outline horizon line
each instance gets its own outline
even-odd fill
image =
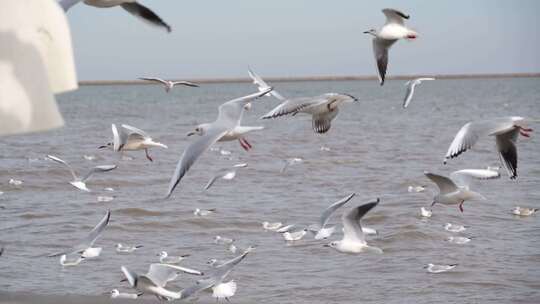
[[[424,74],[387,76],[385,80],[408,80],[421,77],[431,77],[439,79],[483,79],[502,78],[536,78],[540,77],[540,73],[479,73],[477,74]],[[350,75],[348,76],[305,76],[283,77],[265,77],[265,81],[272,82],[330,81],[363,81],[378,80],[378,76],[368,76]],[[239,83],[252,82],[252,79],[247,77],[224,77],[220,78],[198,78],[170,79],[176,81],[182,80],[198,83],[204,83],[208,84],[215,83]],[[89,85],[129,85],[152,84],[152,82],[136,79],[131,80],[82,80],[78,82],[80,86]]]

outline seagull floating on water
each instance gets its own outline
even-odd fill
[[[23,181],[21,180],[19,180],[11,178],[8,183],[9,185],[17,187],[22,185],[23,183]]]
[[[410,18],[410,16],[394,9],[387,8],[382,10],[383,13],[386,17],[386,23],[379,31],[372,29],[364,32],[364,34],[369,34],[373,36],[373,50],[378,70],[378,75],[381,86],[384,85],[388,62],[388,52],[391,46],[400,39],[414,40],[418,37],[418,33],[408,28],[404,24],[404,20]]]
[[[526,208],[517,206],[513,209],[512,213],[515,215],[524,216],[528,216],[532,215],[538,211],[540,209],[534,208]]]
[[[216,212],[216,210],[215,208],[209,209],[202,209],[196,208],[193,213],[194,215],[199,216],[207,216],[211,214]]]
[[[125,10],[131,14],[151,24],[165,28],[167,32],[171,32],[171,27],[161,19],[161,18],[148,8],[140,4],[135,0],[84,0],[84,3],[87,5],[96,7],[101,8],[108,8],[116,6],[121,6]],[[82,0],[61,0],[59,3],[63,9],[67,12],[72,6],[82,1]]]
[[[80,255],[76,255],[76,257],[72,259],[68,259],[66,254],[64,254],[60,256],[60,260],[59,261],[62,266],[66,267],[75,266],[81,263],[85,258],[85,257]]]
[[[112,148],[116,152],[130,151],[145,150],[146,157],[149,161],[153,161],[148,152],[148,149],[154,147],[159,147],[167,149],[168,147],[162,143],[156,142],[145,132],[135,127],[125,124],[121,124],[120,132],[114,123],[111,127],[113,134],[113,143],[110,142],[105,145],[99,147],[99,149],[108,148]]]
[[[139,245],[131,246],[124,245],[120,243],[119,242],[116,246],[116,252],[120,254],[126,254],[131,253],[143,247],[143,245]]]
[[[447,241],[451,243],[460,244],[465,244],[471,241],[471,238],[458,236],[451,236],[447,238]]]
[[[165,251],[162,251],[156,255],[160,257],[159,258],[160,263],[167,264],[179,264],[181,261],[190,256],[191,255],[187,254],[179,256],[169,256],[167,252]]]
[[[101,252],[102,248],[96,248],[92,247],[96,241],[101,235],[108,224],[110,220],[111,213],[109,209],[106,214],[100,221],[80,243],[66,250],[48,255],[50,257],[54,257],[64,255],[69,255],[77,253],[81,255],[84,258],[90,258],[99,256]]]
[[[355,195],[355,193],[352,193],[327,207],[320,216],[319,223],[311,225],[309,228],[315,234],[314,238],[317,240],[325,239],[329,237],[335,232],[336,226],[331,226],[327,227],[327,224],[332,214],[338,209],[343,206],[352,199]]]
[[[461,232],[465,231],[467,227],[462,225],[453,224],[449,223],[447,223],[444,225],[444,229],[450,232],[458,233]]]
[[[282,227],[282,223],[280,222],[273,222],[271,223],[267,221],[263,222],[262,221],[262,225],[263,229],[271,231],[275,231]]]
[[[282,102],[282,103],[260,118],[265,119],[269,119],[289,115],[295,116],[299,113],[304,113],[312,116],[312,124],[313,130],[317,133],[325,133],[330,129],[332,120],[336,117],[339,111],[339,106],[343,103],[354,102],[358,102],[357,98],[348,94],[328,93],[313,97],[306,97],[287,99],[274,90],[270,94]],[[254,83],[258,85],[260,92],[270,87],[262,78],[249,69],[248,72]]]
[[[138,298],[138,294],[126,293],[120,293],[118,289],[114,289],[110,291],[110,298],[117,299],[115,298],[122,299],[136,299]]]
[[[305,228],[304,229],[296,231],[289,231],[283,232],[283,234],[282,235],[285,240],[288,241],[292,242],[300,240],[304,237],[308,230],[309,229]]]
[[[482,200],[486,199],[480,194],[469,190],[469,184],[473,178],[476,179],[494,179],[500,177],[500,172],[482,169],[464,169],[451,173],[450,178],[432,173],[424,172],[425,175],[436,184],[439,189],[439,193],[433,198],[432,206],[438,203],[447,205],[458,204],[461,212],[463,212],[463,203],[467,200],[477,199]]]
[[[457,265],[458,264],[441,265],[437,265],[430,263],[423,268],[426,268],[428,272],[433,273],[440,273],[448,271],[456,267]]]
[[[217,141],[223,141],[238,140],[243,148],[248,150],[251,146],[244,137],[249,132],[262,129],[262,127],[254,127],[240,126],[245,107],[249,103],[272,90],[272,87],[265,91],[249,95],[229,101],[223,104],[219,108],[219,113],[217,119],[212,123],[202,124],[197,127],[194,132],[188,133],[188,135],[200,135],[201,137],[190,144],[183,153],[177,165],[174,173],[171,179],[167,193],[167,197],[170,197],[172,193],[184,176],[199,157]]]
[[[517,166],[518,158],[516,144],[519,134],[525,137],[530,137],[530,133],[534,130],[527,127],[527,123],[533,120],[528,120],[522,117],[516,116],[506,117],[467,123],[459,130],[451,144],[443,161],[445,165],[448,159],[457,157],[462,153],[473,147],[480,137],[489,136],[495,136],[495,139],[500,160],[506,169],[510,178],[514,180],[517,176]]]
[[[411,80],[406,82],[407,90],[406,95],[404,99],[403,106],[403,108],[407,108],[412,99],[414,92],[416,86],[420,84],[423,81],[435,80],[435,78],[417,78],[413,80]]]
[[[160,78],[150,77],[142,77],[138,79],[148,81],[159,83],[163,85],[166,92],[168,93],[174,86],[178,85],[182,85],[192,87],[199,87],[199,85],[188,81],[175,81],[165,80]]]
[[[426,188],[426,186],[409,186],[408,188],[408,192],[411,193],[415,193],[424,192]]]
[[[360,221],[365,214],[366,214],[380,202],[379,198],[375,202],[371,202],[357,207],[343,214],[342,219],[344,230],[344,234],[342,240],[338,241],[334,241],[324,246],[333,248],[338,251],[344,253],[351,253],[372,252],[380,254],[384,252],[379,248],[367,245]]]
[[[223,237],[218,235],[214,237],[214,243],[220,245],[228,245],[234,242],[234,239]]]
[[[431,210],[427,210],[425,207],[421,207],[421,216],[423,217],[430,218],[432,216],[432,212]]]

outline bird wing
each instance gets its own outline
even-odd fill
[[[120,131],[119,131],[115,124],[112,124],[111,127],[113,134],[113,150],[116,152],[120,151],[126,143],[127,142],[128,134],[125,133],[122,128]]]
[[[254,84],[257,84],[258,86],[259,91],[264,91],[271,87],[260,77],[260,76],[255,73],[249,68],[248,69],[248,73],[249,75],[252,79]],[[283,101],[287,99],[281,95],[281,94],[274,90],[273,90],[269,93],[276,98],[282,101]]]
[[[137,282],[138,275],[134,272],[131,271],[124,266],[121,266],[121,269],[124,275],[128,281],[131,287],[135,287],[135,286]]]
[[[150,135],[145,132],[142,130],[132,126],[125,124],[123,124],[121,125],[123,129],[127,130],[128,137],[129,136],[133,135],[131,134],[136,134],[146,138],[150,138]]]
[[[386,16],[387,20],[386,19],[386,24],[395,23],[402,25],[404,24],[404,19],[409,19],[410,17],[411,16],[407,15],[400,11],[394,9],[388,8],[386,8],[382,10],[383,14]]]
[[[173,86],[176,85],[183,85],[191,87],[199,87],[199,85],[195,83],[187,81],[175,81],[174,83],[173,81]]]
[[[166,32],[171,32],[171,27],[161,19],[161,18],[148,8],[136,2],[129,2],[127,3],[121,3],[121,7],[133,15],[139,17],[153,25],[164,27],[168,31]]]
[[[324,94],[323,96],[311,97],[305,97],[289,99],[280,104],[266,114],[261,117],[261,119],[267,119],[274,118],[286,115],[291,114],[295,115],[303,110],[308,107],[314,106],[328,101]]]
[[[458,190],[457,186],[451,179],[444,176],[439,175],[428,172],[424,172],[425,175],[437,185],[441,194],[450,193]]]
[[[372,42],[374,55],[378,71],[378,76],[381,86],[384,84],[387,69],[388,61],[388,50],[396,40],[386,40],[378,38],[374,38]]]
[[[155,82],[159,83],[164,84],[166,85],[167,83],[166,81],[160,78],[152,77],[141,77],[138,79],[142,80]]]
[[[312,117],[312,126],[313,130],[317,133],[325,133],[331,128],[331,124],[332,120],[336,117],[340,109],[336,108],[333,111],[324,113],[317,114],[313,114]]]
[[[500,177],[500,173],[497,171],[485,169],[465,169],[461,170],[455,171],[450,174],[450,178],[458,185],[464,187],[468,187],[472,179],[478,179],[482,180],[489,179],[495,179]]]
[[[403,104],[403,108],[407,108],[409,104],[412,99],[414,93],[415,85],[416,87],[416,82],[414,81],[409,81],[407,87],[407,89]]]
[[[407,85],[407,91],[403,104],[403,108],[407,108],[413,96],[415,87],[423,81],[434,80],[436,79],[434,78],[429,78],[425,77],[427,78],[419,78],[412,80],[411,80],[406,83]]]
[[[342,218],[344,234],[343,239],[345,241],[358,242],[365,243],[365,236],[362,230],[361,226],[360,221],[364,215],[377,205],[381,201],[378,199],[374,202],[370,202],[357,207],[343,214]]]
[[[343,206],[352,199],[355,195],[355,193],[351,193],[351,194],[332,204],[325,209],[321,215],[320,218],[319,225],[320,223],[320,228],[324,228],[328,221],[331,215],[338,209]]]
[[[47,159],[48,158],[54,161],[62,164],[66,166],[69,170],[72,175],[73,179],[76,180],[79,178],[73,169],[68,163],[61,159],[55,156],[51,155],[47,155]]]
[[[464,125],[455,136],[445,156],[444,162],[445,164],[447,159],[456,157],[471,148],[478,140],[480,136],[495,135],[505,133],[514,129],[514,123],[511,118],[501,118],[499,119],[489,120],[474,122],[470,122]]]
[[[220,172],[219,174],[216,175],[211,178],[206,185],[205,184],[204,190],[208,190],[215,182],[217,179],[223,176]]]
[[[106,214],[103,218],[90,232],[78,245],[74,246],[69,249],[59,252],[48,255],[48,257],[54,257],[66,254],[66,255],[76,253],[80,253],[85,250],[91,247],[94,243],[99,237],[109,222],[110,218],[110,210],[108,210]]]
[[[511,179],[515,179],[517,176],[517,164],[518,158],[516,145],[515,144],[519,134],[519,128],[514,128],[514,129],[505,133],[497,135],[496,138],[497,149],[499,153],[500,160],[504,165],[507,172]]]
[[[63,8],[63,10],[66,12],[73,6],[78,3],[82,1],[83,0],[62,0],[57,3]]]
[[[185,299],[204,290],[208,289],[212,287],[216,284],[216,282],[215,278],[211,278],[209,279],[197,281],[197,283],[193,285],[183,289],[180,292],[180,300]]]
[[[199,275],[202,275],[202,272],[184,267],[158,263],[152,263],[149,267],[146,277],[152,281],[155,285],[161,287],[165,287],[168,282],[173,280],[177,278],[179,272],[182,272]]]
[[[108,224],[110,220],[111,213],[109,209],[106,214],[101,220],[90,232],[84,240],[83,238],[82,244],[84,244],[87,248],[91,247],[100,236],[101,235]]]
[[[186,173],[192,166],[199,157],[211,146],[216,142],[224,135],[228,132],[228,128],[215,126],[210,128],[206,134],[190,144],[184,151],[177,165],[174,173],[170,181],[169,186],[166,198],[170,197],[172,193]]]
[[[215,123],[219,125],[223,126],[227,128],[232,128],[237,126],[240,122],[243,113],[245,109],[245,105],[250,102],[272,91],[271,87],[265,90],[238,98],[233,100],[228,101],[222,104],[219,108],[219,112],[218,117]]]
[[[81,180],[83,182],[84,182],[90,178],[94,173],[99,172],[105,172],[110,171],[117,168],[117,165],[99,165],[101,166],[96,166],[91,169],[90,170]]]

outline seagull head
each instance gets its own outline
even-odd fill
[[[169,254],[165,251],[162,251],[156,255],[159,256],[161,258],[166,258],[168,255]]]
[[[370,34],[376,37],[377,35],[377,31],[375,29],[371,29],[363,32],[365,34]]]
[[[338,95],[341,95],[339,96],[345,99],[345,102],[359,102],[359,99],[349,94],[343,93]]]
[[[102,149],[112,147],[113,145],[114,144],[110,142],[106,144],[98,147],[98,149]]]
[[[111,290],[109,293],[111,296],[111,297],[115,297],[119,296],[119,291],[116,289]]]
[[[205,135],[206,131],[209,127],[209,124],[200,124],[192,131],[187,133],[186,135],[188,136],[197,135],[201,136]]]
[[[327,244],[324,244],[323,247],[327,247],[336,248],[338,246],[339,242],[340,241],[334,241]]]

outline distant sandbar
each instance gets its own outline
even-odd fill
[[[440,79],[479,79],[502,78],[536,78],[540,77],[540,73],[508,73],[504,74],[453,74],[439,75],[435,74],[409,75],[388,76],[387,80],[406,80],[421,77],[434,77]],[[377,76],[308,76],[302,77],[266,77],[265,80],[269,82],[285,82],[308,81],[370,81],[377,80]],[[87,80],[79,82],[80,85],[129,85],[152,84],[151,82],[139,80]],[[206,78],[204,79],[180,79],[198,83],[240,83],[251,82],[251,79],[247,78]]]

